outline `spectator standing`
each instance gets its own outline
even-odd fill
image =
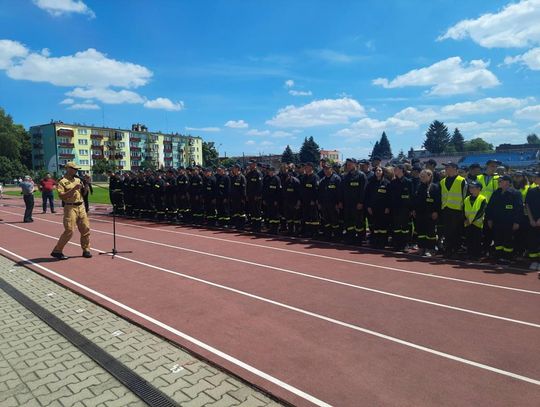
[[[83,199],[86,212],[89,213],[89,194],[93,194],[93,190],[91,177],[87,174],[86,174],[81,178],[83,186],[81,190],[81,192]]]
[[[47,203],[49,203],[51,213],[55,213],[54,204],[54,189],[56,189],[57,182],[52,178],[50,173],[47,173],[44,178],[40,181],[39,188],[41,192],[42,196],[42,209],[43,209],[42,213],[46,213],[47,209]]]
[[[23,219],[24,223],[28,223],[33,222],[32,215],[33,210],[34,206],[34,196],[33,194],[35,189],[35,185],[30,176],[25,176],[23,181],[19,184],[21,188],[21,194],[23,195],[25,206],[25,211]]]

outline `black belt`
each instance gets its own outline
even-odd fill
[[[83,204],[85,202],[77,202],[75,203],[65,203],[65,205],[74,206],[78,206]]]

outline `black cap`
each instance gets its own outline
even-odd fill
[[[506,174],[504,175],[503,175],[498,179],[504,181],[510,181],[511,183],[512,179],[511,176]]]
[[[470,187],[482,189],[482,184],[480,182],[476,181],[473,181],[468,184],[469,188]]]
[[[495,164],[500,165],[502,164],[501,161],[494,159],[490,159],[486,161],[486,166],[494,163]]]
[[[436,160],[432,159],[427,159],[429,160],[425,161],[425,164],[435,165],[436,167],[437,163]]]
[[[446,167],[450,167],[458,169],[459,168],[457,164],[453,162],[449,161],[451,162],[447,162],[443,164]]]
[[[193,167],[189,166],[185,169],[188,171],[192,171],[193,169]]]
[[[416,165],[412,167],[412,171],[414,171],[421,172],[422,170],[422,168],[418,165]]]
[[[268,166],[268,171],[270,171],[274,172],[275,171],[275,167],[273,166]]]
[[[248,164],[256,164],[256,161],[252,159],[251,158],[248,162]]]
[[[353,158],[348,158],[347,157],[346,162],[351,162],[355,164],[357,163],[357,160]]]
[[[212,168],[210,167],[206,167],[205,169],[204,167],[204,172],[212,172]]]
[[[305,166],[315,167],[314,166],[312,162],[308,162],[304,164],[306,165]]]
[[[474,163],[470,165],[469,168],[470,169],[481,168],[480,164],[478,163]]]
[[[233,165],[233,168],[241,169],[241,166],[237,163]]]
[[[370,164],[370,161],[366,159],[362,159],[357,162],[360,164]]]
[[[396,164],[394,168],[397,168],[403,171],[405,171],[405,165],[403,164],[398,164],[397,166]]]
[[[514,176],[525,176],[524,172],[520,171],[517,171],[512,174]]]
[[[226,168],[224,166],[220,165],[216,168],[219,169],[223,170]]]

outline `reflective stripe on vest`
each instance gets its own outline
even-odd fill
[[[446,179],[440,180],[441,189],[442,205],[442,209],[447,207],[451,209],[458,210],[462,210],[463,206],[463,199],[462,184],[465,179],[458,175],[451,186],[450,191],[446,187]]]
[[[481,207],[482,203],[487,200],[484,196],[480,194],[475,200],[471,206],[471,201],[470,196],[466,197],[464,201],[464,206],[465,216],[468,221],[473,225],[479,228],[483,227],[484,216],[481,217],[473,222],[473,221]]]
[[[477,176],[477,180],[482,186],[482,194],[486,199],[488,203],[494,191],[498,189],[499,187],[498,183],[499,175],[495,175],[491,176],[491,178],[487,184],[485,179],[486,175],[482,174]]]

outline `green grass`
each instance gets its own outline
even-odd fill
[[[109,192],[107,184],[93,184],[93,194],[90,195],[89,200],[89,204],[110,204],[109,196]],[[4,190],[4,195],[21,196],[19,188],[15,189],[10,188],[10,190]],[[36,201],[41,199],[41,192],[35,192],[35,197]],[[54,191],[55,200],[59,200],[58,196],[56,191]]]

